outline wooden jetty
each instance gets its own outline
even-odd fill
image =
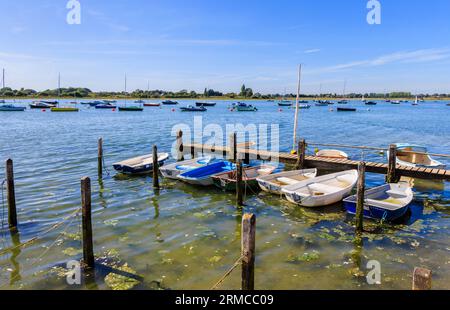
[[[307,156],[305,153],[305,147],[306,143],[303,139],[299,144],[299,151],[295,154],[276,152],[236,147],[226,147],[198,144],[185,144],[180,147],[185,154],[215,154],[223,156],[230,154],[228,158],[234,159],[237,156],[233,154],[242,154],[241,157],[268,161],[272,160],[277,160],[282,163],[295,165],[300,168],[316,168],[326,170],[334,170],[338,171],[354,169],[358,169],[360,161],[343,159],[329,158],[324,158],[313,156]],[[388,163],[365,162],[365,171],[367,172],[387,175],[389,181],[394,183],[402,176],[421,179],[444,180],[450,180],[450,170],[403,166],[396,163],[396,149],[390,146],[390,156]],[[363,147],[353,147],[357,149]]]

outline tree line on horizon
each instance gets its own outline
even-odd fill
[[[142,90],[138,89],[132,92],[114,92],[104,91],[94,92],[87,88],[77,88],[73,87],[54,89],[49,89],[42,91],[38,91],[31,89],[14,89],[7,87],[0,89],[0,97],[29,97],[33,98],[44,97],[52,98],[61,97],[84,98],[91,97],[93,98],[98,97],[106,98],[111,97],[126,97],[155,99],[160,98],[200,98],[217,97],[234,98],[265,99],[295,98],[296,94],[289,93],[284,95],[279,93],[273,94],[262,94],[258,92],[254,93],[252,89],[242,85],[239,93],[230,92],[224,93],[206,88],[203,93],[198,93],[194,91],[182,90],[177,92],[158,90]],[[383,93],[350,93],[345,95],[346,98],[352,99],[365,97],[368,98],[414,98],[416,95],[409,92],[392,92],[387,94]],[[300,98],[313,97],[342,98],[343,94],[331,93],[324,93],[322,94],[301,94]],[[450,97],[450,94],[441,94],[435,93],[433,94],[418,94],[419,98],[438,97]]]

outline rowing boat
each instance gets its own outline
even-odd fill
[[[174,163],[169,165],[164,166],[160,168],[161,174],[162,172],[163,177],[170,179],[178,179],[179,174],[198,168],[211,164],[215,160],[211,157],[204,157],[202,158],[192,159]]]
[[[206,186],[210,186],[214,184],[212,177],[218,174],[232,171],[236,169],[236,165],[230,162],[226,161],[219,161],[212,164],[208,165],[185,172],[179,175],[179,179],[187,183],[194,185]]]
[[[242,172],[242,181],[245,185],[245,187],[255,191],[258,189],[258,182],[255,180],[259,177],[270,175],[277,167],[270,165],[261,165],[252,167],[244,168]],[[236,191],[236,183],[237,179],[236,175],[238,171],[234,170],[215,175],[212,177],[214,184],[218,187],[226,191]]]
[[[345,152],[337,150],[333,150],[329,149],[331,150],[321,150],[316,153],[316,157],[324,158],[337,159],[348,159],[349,156]]]
[[[365,196],[363,214],[365,218],[381,219],[389,221],[393,221],[403,216],[407,212],[409,204],[413,201],[413,192],[410,186],[405,183],[400,183],[396,184],[387,184],[367,190],[364,195]],[[344,205],[348,213],[352,215],[356,213],[357,197],[356,195],[344,199]]]
[[[318,207],[331,205],[340,201],[341,201],[349,195],[357,182],[358,176],[358,170],[348,170],[350,171],[345,171],[313,178],[293,185],[288,186],[282,189],[282,191],[290,202],[306,207]]]
[[[445,169],[446,165],[434,159],[427,154],[427,148],[423,146],[411,144],[403,143],[395,144],[397,148],[397,164],[405,166],[413,167],[417,167],[439,169]]]
[[[166,100],[161,103],[164,105],[177,105],[178,103],[178,102],[170,100]]]
[[[144,174],[152,172],[153,168],[153,155],[152,154],[148,155],[145,155],[129,159],[119,162],[113,164],[114,169],[120,173],[129,174]],[[158,163],[161,167],[169,157],[169,153],[158,153]]]
[[[338,107],[337,110],[339,112],[356,112],[357,110],[356,108],[346,107]]]
[[[302,181],[316,177],[317,173],[317,169],[305,169],[303,170],[287,171],[275,174],[268,175],[259,177],[256,180],[263,191],[268,192],[273,194],[282,195],[282,189],[290,185],[293,185],[302,182]]]

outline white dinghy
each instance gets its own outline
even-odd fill
[[[298,184],[303,181],[316,177],[317,173],[317,169],[307,169],[303,170],[287,171],[279,173],[263,176],[256,179],[261,189],[266,192],[279,195],[283,195],[282,189],[290,185]]]
[[[286,196],[289,201],[306,207],[318,207],[330,205],[341,201],[349,195],[357,182],[358,176],[358,170],[351,170],[327,175],[314,178],[283,188],[282,191]]]
[[[215,160],[211,157],[204,157],[202,158],[192,159],[167,165],[160,168],[160,172],[161,172],[164,178],[173,179],[178,179],[179,174],[195,169],[201,167],[205,166],[213,162]]]
[[[331,150],[321,150],[316,153],[316,157],[324,158],[337,159],[348,159],[349,156],[345,152],[337,150],[333,150],[329,149]]]

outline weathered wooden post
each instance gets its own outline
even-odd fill
[[[159,188],[159,166],[158,157],[157,146],[155,145],[153,145],[153,187],[157,189]]]
[[[229,144],[229,148],[230,152],[228,155],[230,161],[235,162],[237,161],[237,133],[234,133],[230,135]]]
[[[9,228],[15,230],[17,229],[18,222],[17,219],[17,215],[15,195],[14,175],[13,168],[13,163],[12,159],[6,159],[6,186],[7,196],[8,214],[8,218]]]
[[[177,150],[177,161],[183,161],[184,159],[184,153],[183,136],[183,131],[181,130],[179,130],[177,134],[176,146]]]
[[[103,173],[103,140],[104,139],[100,138],[98,140],[98,176],[101,177],[102,177]]]
[[[416,267],[414,270],[413,277],[412,289],[415,290],[431,290],[432,286],[432,271],[427,269],[423,268]]]
[[[295,166],[295,170],[304,169],[304,163],[306,155],[306,143],[304,139],[303,139],[298,143],[297,156],[297,162]]]
[[[83,261],[87,268],[94,268],[95,266],[93,247],[92,221],[91,216],[91,181],[89,177],[85,177],[81,179],[82,212],[82,221],[83,255]]]
[[[244,214],[242,221],[242,246],[241,244],[242,252],[242,290],[254,290],[254,274],[255,252],[256,223],[256,216],[253,214]]]
[[[242,177],[243,175],[242,162],[239,160],[236,165],[236,195],[237,205],[239,206],[243,206],[243,186]]]
[[[358,174],[359,174],[358,178],[357,187],[357,201],[355,217],[356,223],[356,232],[359,233],[363,231],[363,226],[364,208],[364,204],[365,196],[364,198],[365,188],[365,164],[366,163],[362,162],[358,164]]]
[[[388,168],[388,170],[386,180],[387,183],[397,183],[399,180],[396,175],[396,163],[397,153],[397,149],[396,145],[391,144],[389,148]]]

